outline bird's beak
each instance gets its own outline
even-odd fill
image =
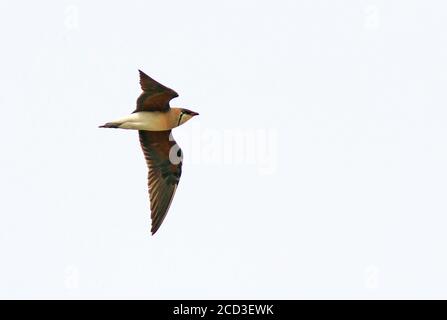
[[[195,116],[199,115],[200,114],[196,112],[192,112],[192,115]]]

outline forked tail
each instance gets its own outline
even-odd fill
[[[107,123],[101,126],[98,127],[100,128],[119,128],[119,125],[121,124],[117,123],[110,122],[108,123]]]

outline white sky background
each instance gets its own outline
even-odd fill
[[[447,158],[446,138],[447,22],[445,1],[226,1],[125,1],[119,2],[65,1],[1,1],[0,6],[0,103],[2,110],[0,134],[0,298],[447,298],[446,218]],[[97,129],[97,125],[132,112],[139,92],[138,67],[181,94],[172,104],[200,112],[200,116],[173,132],[185,155],[182,179],[167,218],[157,234],[151,238],[145,164],[135,131]],[[253,143],[223,149],[224,135],[240,132],[251,137]]]

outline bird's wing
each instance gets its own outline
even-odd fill
[[[181,176],[182,158],[182,152],[171,135],[171,130],[167,131],[147,131],[139,130],[140,143],[145,156],[149,171],[148,176],[148,182],[152,224],[151,231],[153,235],[158,230],[166,215],[171,203]]]
[[[141,88],[143,92],[137,100],[137,106],[134,112],[145,111],[168,111],[170,107],[169,102],[172,98],[178,97],[178,94],[173,90],[159,83],[140,70],[139,71]]]

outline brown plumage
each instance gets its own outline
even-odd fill
[[[137,100],[137,109],[133,112],[146,111],[160,111],[164,112],[170,110],[169,101],[179,95],[173,90],[159,83],[140,70],[139,69],[140,79],[140,86],[143,91]]]
[[[137,108],[132,114],[104,124],[100,128],[114,128],[138,130],[140,142],[149,172],[148,177],[148,183],[152,224],[151,230],[152,234],[156,233],[166,216],[173,198],[181,176],[182,168],[182,152],[172,137],[171,129],[179,126],[188,121],[199,113],[183,108],[170,108],[169,101],[179,95],[175,91],[159,83],[139,70],[141,88],[143,91],[137,100]]]
[[[174,195],[181,176],[182,160],[182,152],[172,137],[171,130],[167,131],[160,131],[156,132],[139,130],[139,134],[140,142],[146,161],[149,170],[148,177],[148,182],[152,224],[152,235],[158,230],[166,215]]]

